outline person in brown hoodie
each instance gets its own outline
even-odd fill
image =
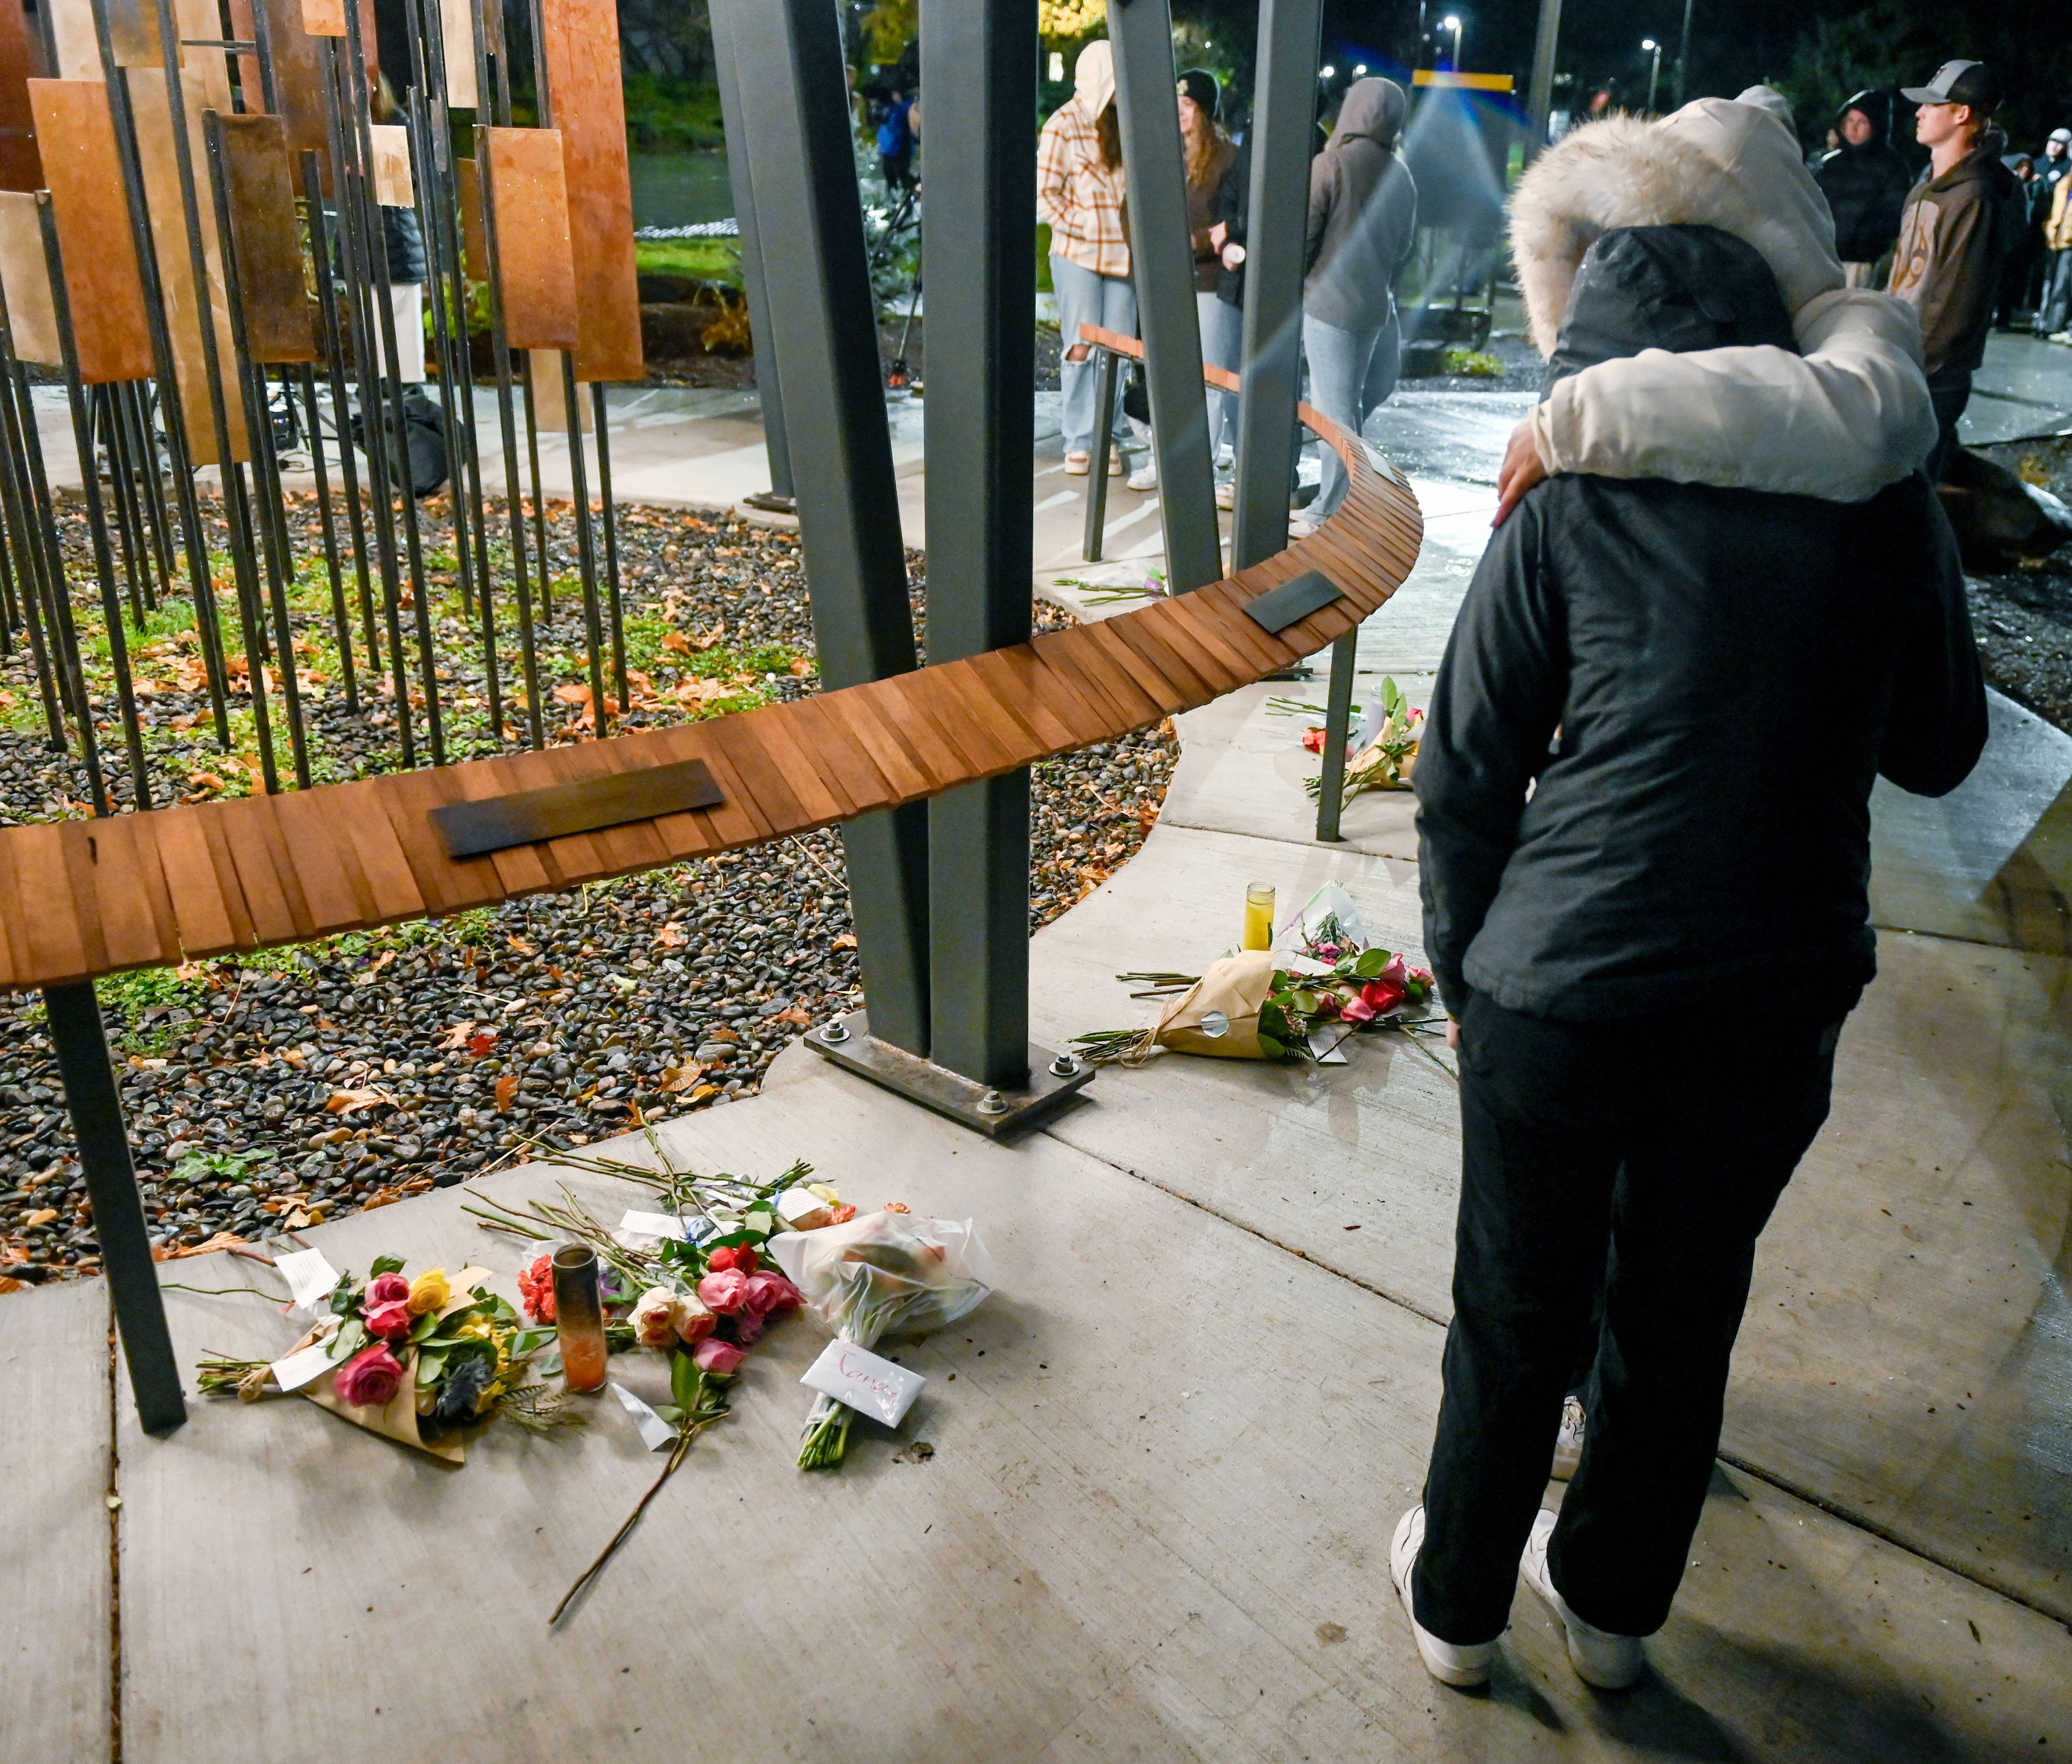
[[[1902,96],[1917,105],[1915,138],[1931,150],[1929,170],[1910,192],[1902,216],[1889,291],[1914,306],[1920,316],[1925,365],[1938,426],[1938,440],[1926,463],[1931,481],[1940,480],[1991,327],[2001,265],[2009,247],[2011,174],[2000,162],[1992,140],[1992,115],[2000,99],[2000,83],[1988,68],[1975,61],[1947,61],[1926,88],[1903,88]]]

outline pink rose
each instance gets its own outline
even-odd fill
[[[676,1329],[680,1339],[687,1345],[694,1345],[711,1335],[717,1323],[717,1317],[695,1294],[678,1296],[676,1315]]]
[[[738,1344],[744,1348],[752,1345],[764,1332],[766,1323],[763,1315],[746,1307],[727,1320],[734,1339]]]
[[[1340,1013],[1343,1018],[1354,1022],[1363,1023],[1371,1021],[1375,1015],[1374,1007],[1367,1002],[1364,995],[1356,995],[1341,1004]]]
[[[384,1408],[397,1393],[402,1379],[402,1366],[385,1345],[378,1344],[362,1351],[345,1363],[335,1376],[334,1389],[339,1401],[349,1405],[372,1408]]]
[[[666,1288],[658,1286],[643,1293],[630,1317],[636,1339],[640,1344],[652,1347],[668,1347],[676,1340],[676,1302],[674,1294]]]
[[[791,1311],[802,1304],[802,1295],[797,1288],[782,1274],[765,1270],[749,1276],[747,1308],[764,1317]]]
[[[697,1282],[697,1296],[713,1312],[728,1316],[741,1310],[748,1301],[750,1277],[732,1269],[707,1274]]]
[[[388,1272],[376,1277],[367,1285],[364,1295],[364,1304],[368,1307],[396,1300],[407,1300],[409,1290],[409,1282],[399,1272]]]
[[[407,1309],[407,1286],[405,1297],[368,1305],[364,1312],[364,1319],[369,1333],[380,1337],[392,1338],[408,1335],[414,1320]]]
[[[737,1370],[745,1356],[740,1348],[716,1339],[708,1339],[699,1344],[693,1353],[693,1362],[699,1370],[718,1376],[730,1376]]]

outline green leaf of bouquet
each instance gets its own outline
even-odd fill
[[[1294,1013],[1304,1017],[1314,1015],[1318,1009],[1319,1002],[1316,992],[1307,988],[1294,991],[1289,1003]]]
[[[382,1255],[376,1257],[371,1266],[370,1278],[377,1278],[384,1274],[401,1271],[405,1265],[405,1258],[391,1255]]]
[[[417,1319],[413,1323],[408,1339],[412,1344],[422,1344],[438,1331],[441,1320],[435,1313],[427,1312]]]
[[[329,1356],[334,1363],[342,1362],[365,1345],[368,1339],[368,1333],[363,1323],[359,1319],[351,1319],[344,1324],[333,1338],[330,1346]]]
[[[1279,1038],[1261,1029],[1257,1038],[1263,1051],[1270,1057],[1277,1059],[1286,1056],[1286,1048]]]
[[[670,1372],[672,1395],[677,1405],[684,1410],[693,1410],[699,1407],[701,1373],[690,1353],[676,1352],[672,1354]]]
[[[650,1405],[655,1413],[664,1421],[672,1426],[680,1425],[686,1412],[675,1404],[661,1403]]]
[[[443,1373],[448,1356],[444,1350],[429,1350],[421,1348],[417,1356],[416,1382],[420,1386],[428,1386],[434,1383]]]
[[[1354,970],[1361,979],[1371,979],[1378,976],[1393,958],[1391,951],[1377,946],[1361,951],[1355,962]]]

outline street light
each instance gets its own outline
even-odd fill
[[[1355,77],[1363,77],[1368,73],[1368,68],[1365,64],[1359,64],[1355,66],[1352,71]]]
[[[1452,66],[1456,72],[1460,68],[1462,59],[1462,21],[1459,16],[1449,14],[1441,21],[1442,28],[1453,32],[1454,39]]]
[[[1329,64],[1319,68],[1318,75],[1320,80],[1328,81],[1335,77],[1335,68]]]
[[[1655,111],[1657,90],[1662,51],[1660,44],[1653,38],[1643,39],[1641,47],[1644,51],[1651,51],[1652,57],[1649,90],[1646,109],[1651,114]]]

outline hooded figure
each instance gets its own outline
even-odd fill
[[[1859,503],[1915,471],[1937,441],[1936,421],[1922,365],[1919,321],[1910,307],[1883,293],[1846,288],[1826,202],[1803,163],[1784,100],[1760,86],[1733,100],[1701,99],[1657,121],[1619,117],[1581,126],[1540,156],[1520,180],[1511,202],[1512,245],[1535,343],[1552,355],[1579,264],[1594,240],[1614,228],[1700,224],[1720,229],[1752,246],[1770,269],[1790,314],[1799,354],[1774,347],[1725,346],[1677,355],[1655,350],[1604,361],[1556,382],[1520,427],[1541,472],[1662,478]]]
[[[1391,80],[1370,77],[1355,81],[1342,100],[1335,130],[1311,166],[1304,292],[1303,339],[1314,405],[1351,433],[1359,434],[1367,415],[1392,393],[1400,367],[1400,338],[1392,286],[1395,275],[1413,248],[1417,208],[1416,184],[1396,151],[1408,102],[1401,88]],[[1297,530],[1307,531],[1336,511],[1349,482],[1335,452],[1324,448],[1320,494]]]
[[[1522,1573],[1562,1621],[1578,1675],[1605,1690],[1631,1685],[1676,1594],[1713,1471],[1731,1352],[1747,1300],[1758,1236],[1827,1113],[1837,1038],[1875,964],[1868,905],[1870,794],[1877,775],[1927,795],[1951,790],[1974,765],[1986,737],[1985,695],[1953,539],[1934,493],[1916,471],[1859,507],[1709,486],[1570,474],[1535,487],[1490,541],[1462,604],[1423,724],[1416,776],[1426,946],[1459,1046],[1463,1168],[1443,1400],[1424,1501],[1398,1525],[1391,1565],[1427,1669],[1453,1685],[1486,1680]],[[1574,208],[1556,307],[1551,270],[1531,289],[1560,388],[1634,363],[1790,353],[1794,309],[1839,272],[1807,220],[1819,201],[1788,183],[1762,185],[1766,211],[1714,195],[1712,221],[1592,227]],[[1538,1511],[1556,1426],[1579,1352],[1592,1363],[1586,1451],[1558,1515]],[[1623,200],[1675,166],[1696,132],[1625,124]],[[1764,964],[1764,1028],[1751,1035],[1744,1013],[1753,951]],[[1666,420],[1704,430],[1715,412],[1697,400],[1670,408]],[[1763,152],[1796,169],[1795,143],[1782,128]]]
[[[1874,267],[1891,248],[1897,236],[1901,213],[1913,178],[1907,163],[1887,140],[1889,105],[1884,94],[1869,88],[1849,99],[1837,118],[1844,142],[1822,162],[1815,178],[1833,216],[1837,252],[1844,264]]]

